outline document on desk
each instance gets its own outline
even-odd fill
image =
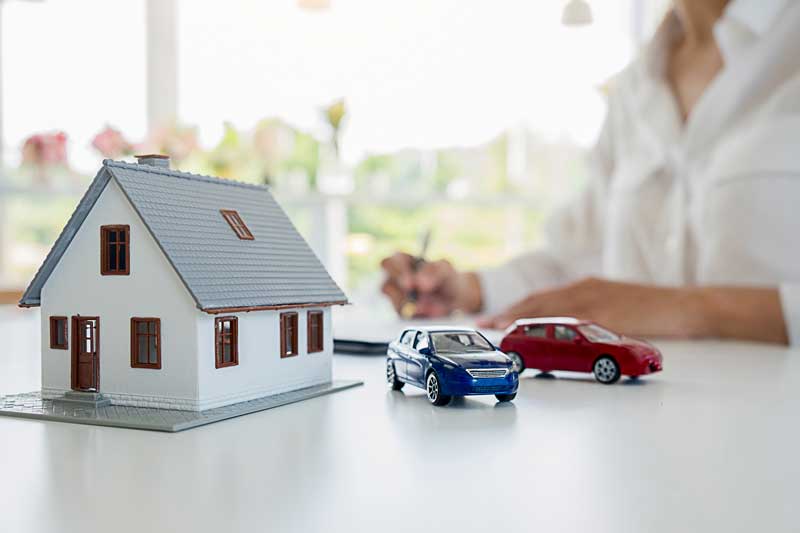
[[[406,320],[392,314],[384,313],[371,313],[363,308],[351,307],[335,309],[333,316],[333,326],[335,346],[335,351],[341,353],[378,354],[385,354],[387,345],[393,340],[397,338],[402,331],[410,327],[437,325],[475,327],[475,317],[468,315],[436,319],[414,319]],[[479,329],[491,343],[499,344],[503,336],[503,332],[499,330]]]

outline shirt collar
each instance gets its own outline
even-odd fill
[[[787,2],[787,0],[733,0],[728,5],[720,22],[725,21],[729,21],[734,22],[759,37],[766,33],[773,24]]]
[[[746,50],[766,34],[776,20],[786,3],[786,0],[734,0],[728,4],[724,13],[713,29],[715,39],[726,64],[731,64],[744,54]]]
[[[786,5],[788,0],[731,0],[725,9],[723,15],[714,27],[714,35],[725,62],[730,64],[740,52],[766,33],[775,22]],[[679,20],[674,11],[670,11],[657,29],[653,38],[644,51],[648,70],[654,77],[663,78],[666,66],[665,62],[669,48],[678,39],[683,31]]]

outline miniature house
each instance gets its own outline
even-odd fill
[[[139,156],[137,164],[106,160],[22,298],[21,307],[41,306],[42,362],[42,397],[55,399],[73,391],[100,393],[114,404],[199,411],[331,382],[332,362],[331,306],[347,303],[345,296],[265,187],[171,170],[164,156]]]

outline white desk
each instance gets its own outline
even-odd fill
[[[547,380],[526,372],[516,402],[496,407],[491,398],[467,399],[445,408],[430,407],[419,389],[390,393],[383,382],[383,358],[335,356],[335,373],[342,378],[365,378],[364,387],[175,434],[0,418],[0,531],[9,533],[189,531],[196,532],[271,531],[574,531],[578,532],[735,531],[799,531],[800,517],[795,511],[800,493],[800,353],[761,345],[663,342],[666,370],[658,375],[609,387],[596,384],[589,376],[565,375]],[[18,392],[38,387],[37,314],[0,313],[0,339],[21,339],[0,355],[0,391]]]

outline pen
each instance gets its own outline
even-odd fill
[[[416,315],[418,294],[417,289],[413,288],[406,294],[406,299],[401,307],[400,312],[401,317],[405,319],[411,319]],[[429,227],[422,235],[419,254],[413,258],[412,269],[415,273],[425,262],[425,258],[433,230]]]

